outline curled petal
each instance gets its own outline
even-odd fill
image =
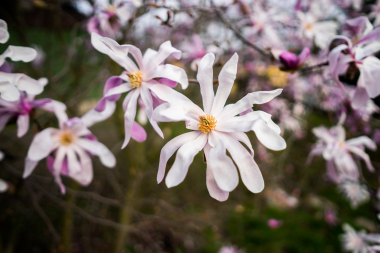
[[[271,128],[268,125],[264,120],[257,120],[254,125],[252,129],[255,133],[260,142],[266,147],[273,150],[277,151],[282,150],[286,148],[286,143],[284,139],[277,133]]]
[[[161,44],[157,53],[152,57],[151,57],[149,62],[144,66],[144,70],[145,72],[149,72],[159,65],[164,62],[166,58],[167,58],[172,54],[176,59],[180,59],[181,55],[181,51],[173,47],[172,46],[170,41],[167,41],[162,44]]]
[[[175,81],[176,83],[180,83],[183,89],[187,88],[189,84],[188,80],[187,75],[184,69],[178,67],[170,64],[166,64],[164,65],[160,65],[155,68],[146,77],[144,75],[144,80],[148,81],[154,78],[165,78],[169,80]]]

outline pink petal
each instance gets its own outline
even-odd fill
[[[137,122],[133,122],[131,133],[131,137],[138,142],[144,142],[146,140],[147,136],[147,134],[143,127],[140,126]]]

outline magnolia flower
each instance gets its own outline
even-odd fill
[[[311,50],[307,47],[305,47],[299,55],[298,57],[293,53],[280,48],[272,48],[271,50],[273,57],[282,63],[284,67],[281,69],[286,70],[296,70],[302,66],[309,55]]]
[[[23,93],[18,101],[11,102],[1,99],[0,100],[0,133],[6,125],[10,118],[17,117],[17,123],[18,127],[17,136],[20,138],[26,134],[29,128],[30,112],[35,108],[41,108],[50,111],[55,112],[55,106],[61,107],[60,102],[49,99],[44,99],[34,100],[34,96],[26,96]]]
[[[178,67],[169,64],[163,65],[162,62],[172,54],[175,58],[179,59],[182,53],[173,47],[169,41],[163,43],[157,52],[149,48],[143,56],[139,49],[131,45],[120,45],[112,39],[102,37],[95,33],[92,33],[92,45],[99,51],[109,56],[126,70],[119,76],[115,76],[108,79],[104,89],[104,97],[100,100],[95,109],[99,112],[103,110],[106,101],[115,101],[120,98],[120,93],[129,92],[123,103],[123,108],[125,111],[125,139],[122,148],[127,145],[131,137],[138,140],[141,140],[140,136],[146,136],[144,129],[134,121],[136,114],[136,108],[138,99],[140,96],[145,106],[146,114],[154,130],[163,138],[163,134],[156,121],[152,119],[152,112],[154,108],[161,103],[160,96],[151,92],[152,87],[160,84],[154,79],[161,78],[160,82],[171,87],[175,86],[177,82],[181,84],[184,89],[188,87],[188,80],[185,71]],[[133,56],[137,63],[137,66],[128,56],[128,52]]]
[[[218,253],[239,253],[243,251],[239,250],[238,249],[236,246],[225,246],[223,247],[222,247]]]
[[[352,208],[355,208],[361,204],[366,202],[370,199],[370,195],[366,187],[358,182],[356,181],[350,181],[346,180],[339,185],[340,190],[350,202]]]
[[[324,159],[327,160],[327,165],[328,175],[337,183],[339,183],[346,179],[353,181],[357,181],[359,174],[358,168],[350,153],[352,153],[363,159],[368,169],[373,172],[374,169],[368,155],[364,151],[364,147],[369,148],[367,149],[376,150],[376,143],[366,136],[362,136],[348,140],[345,140],[345,129],[339,124],[331,129],[324,127],[319,127],[313,128],[313,132],[318,138],[318,142],[313,148],[309,155],[307,163],[310,163],[312,159],[315,155],[323,155]]]
[[[237,71],[238,57],[236,52],[224,66],[219,75],[219,87],[215,96],[213,89],[213,72],[212,68],[215,57],[212,53],[208,53],[200,61],[197,78],[200,84],[202,98],[204,110],[199,107],[186,97],[164,85],[154,85],[150,88],[156,95],[168,103],[162,104],[156,108],[153,114],[153,118],[158,121],[185,121],[187,128],[193,131],[181,135],[168,142],[161,151],[157,178],[158,184],[163,180],[168,159],[178,150],[176,159],[166,178],[166,185],[171,188],[183,182],[194,156],[203,149],[207,163],[206,182],[211,196],[220,201],[225,201],[232,190],[237,186],[239,179],[238,173],[232,160],[226,153],[227,149],[239,169],[242,181],[251,192],[258,193],[264,189],[264,180],[256,163],[253,159],[253,150],[250,142],[245,132],[252,130],[256,133],[257,138],[268,148],[275,150],[283,150],[286,146],[284,139],[279,135],[281,130],[271,119],[271,115],[261,111],[253,111],[241,116],[236,115],[250,109],[253,104],[260,104],[268,102],[280,94],[282,90],[254,92],[247,95],[236,103],[224,106],[235,80]],[[251,153],[246,150],[240,141],[250,149]]]
[[[335,35],[338,25],[335,21],[317,21],[315,17],[311,13],[297,12],[297,15],[301,23],[300,30],[299,28],[299,33],[303,35],[308,39],[314,39],[315,44],[322,49],[323,49],[327,46],[329,41],[331,37]]]
[[[139,0],[128,1],[124,0],[111,0],[111,5],[109,0],[97,0],[95,6],[95,16],[89,19],[87,25],[87,29],[90,34],[94,32],[102,36],[113,38],[120,37],[121,33],[119,31],[120,26],[125,25],[127,21],[131,18],[132,14],[132,10],[137,7],[141,6],[141,1]]]
[[[376,3],[377,4],[371,5],[371,10],[373,10],[369,13],[368,17],[371,19],[374,18],[373,26],[374,25],[376,27],[380,25],[380,0],[377,0]]]
[[[352,107],[357,108],[365,106],[368,100],[377,96],[380,94],[380,86],[377,81],[380,77],[380,60],[374,56],[370,56],[380,49],[380,44],[379,40],[380,32],[380,28],[373,29],[373,27],[365,16],[349,20],[346,23],[354,27],[365,27],[360,29],[362,32],[362,37],[353,44],[351,40],[344,36],[336,36],[332,38],[331,42],[337,39],[346,41],[342,44],[334,48],[329,54],[329,69],[335,80],[344,87],[338,77],[350,70],[354,76],[356,70],[360,70],[360,75],[357,83],[357,87],[352,102]]]
[[[8,188],[8,184],[4,180],[0,179],[0,193],[3,192],[5,192]],[[0,161],[3,160],[4,156],[4,153],[0,151]],[[0,37],[1,35],[1,28],[0,30]]]
[[[341,237],[343,243],[343,247],[345,251],[349,251],[355,253],[367,253],[378,252],[380,249],[380,235],[378,234],[367,234],[364,230],[357,232],[348,224],[346,223],[342,226],[345,233]]]
[[[60,187],[62,193],[65,194],[65,188],[61,179],[61,174],[72,178],[83,185],[87,185],[92,181],[93,175],[92,163],[89,155],[95,155],[99,157],[103,165],[110,168],[114,167],[116,162],[115,157],[105,145],[97,141],[96,137],[88,130],[89,126],[109,116],[100,114],[94,111],[91,111],[83,116],[82,119],[76,118],[68,119],[64,111],[60,110],[56,112],[59,123],[60,129],[51,128],[47,128],[35,135],[30,147],[28,153],[25,163],[24,178],[28,177],[33,171],[40,160],[47,158],[48,167],[53,175],[55,181]],[[106,107],[114,107],[111,103]],[[112,113],[115,108],[110,108]],[[109,112],[108,108],[104,111]]]
[[[191,62],[190,66],[192,70],[196,71],[198,67],[199,63],[199,62],[204,55],[208,53],[212,53],[216,54],[217,58],[222,52],[222,50],[218,47],[212,44],[208,46],[205,48],[198,34],[193,34],[192,39],[192,43],[188,42],[186,42],[180,47],[183,48],[184,53],[183,54],[183,58],[186,59],[186,62]]]
[[[44,85],[38,81],[31,78],[23,74],[13,74],[0,71],[0,97],[5,100],[10,101],[17,101],[20,97],[20,91],[25,91],[29,94],[36,95],[41,93]],[[0,67],[5,63],[5,59],[9,58],[13,61],[18,61],[29,62],[35,59],[37,55],[37,53],[35,49],[27,47],[12,46],[8,46],[4,53],[0,55]],[[7,30],[7,26],[6,22],[0,19],[0,43],[5,43],[9,38],[9,34]],[[45,78],[44,80],[40,82],[45,82]]]

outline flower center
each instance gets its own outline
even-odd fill
[[[136,72],[130,73],[126,72],[127,76],[128,74],[130,85],[131,87],[136,88],[140,86],[142,82],[143,77],[143,73],[140,71],[134,71]]]
[[[65,133],[61,135],[60,140],[61,144],[66,145],[68,145],[72,143],[74,138],[72,134],[68,133]]]
[[[305,29],[307,30],[311,30],[312,29],[312,25],[309,23],[307,23]]]
[[[206,133],[210,132],[210,131],[215,129],[217,121],[216,121],[214,116],[206,114],[207,115],[201,116],[199,116],[199,120],[198,129],[204,133]]]
[[[341,146],[341,149],[344,145],[344,142],[340,141],[338,144],[340,148]]]

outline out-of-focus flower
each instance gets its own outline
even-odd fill
[[[366,187],[355,181],[350,181],[346,180],[348,181],[343,181],[339,186],[340,191],[341,191],[350,202],[352,208],[355,208],[361,204],[366,202],[370,199],[370,195]]]
[[[346,223],[344,224],[343,225],[343,229],[345,233],[341,237],[343,245],[343,249],[350,252],[357,253],[369,253],[378,252],[380,249],[380,235],[378,234],[367,234],[364,230],[357,232],[348,224]]]
[[[380,25],[380,0],[376,0],[378,1],[373,5],[371,5],[371,11],[368,16],[370,19],[374,19],[373,25],[376,27]]]
[[[199,62],[204,55],[208,53],[212,53],[216,55],[217,59],[222,52],[220,48],[212,44],[208,46],[205,48],[198,34],[193,34],[192,38],[192,42],[186,42],[182,44],[181,48],[183,52],[183,57],[186,61],[187,62],[191,62],[190,66],[192,70],[196,71],[198,67],[199,63]]]
[[[19,90],[27,92],[28,94],[35,95],[40,94],[43,90],[43,85],[37,81],[23,74],[13,74],[4,72],[0,72],[0,97],[7,101],[17,101],[20,97],[20,92]],[[0,67],[5,63],[5,59],[9,58],[13,61],[20,61],[29,62],[35,59],[37,55],[37,51],[33,48],[25,47],[14,46],[10,45],[0,56]],[[0,19],[0,43],[5,43],[9,38],[9,34],[7,30],[6,22]]]
[[[138,141],[145,141],[141,136],[146,136],[145,130],[135,121],[137,102],[138,98],[141,97],[148,119],[155,130],[163,139],[163,133],[152,116],[153,109],[162,102],[159,95],[151,92],[153,87],[162,83],[169,87],[173,87],[179,82],[184,90],[188,85],[188,79],[184,70],[171,64],[162,64],[171,54],[178,59],[181,57],[181,52],[172,46],[170,41],[164,42],[160,47],[158,51],[148,49],[143,56],[140,50],[132,45],[120,45],[115,41],[111,39],[103,37],[95,33],[92,33],[92,45],[99,51],[109,56],[116,62],[126,70],[119,76],[114,76],[108,79],[104,89],[104,96],[99,102],[95,108],[99,112],[103,110],[107,101],[115,101],[119,99],[121,93],[130,91],[124,100],[123,104],[125,124],[125,139],[122,148],[127,145],[131,137]],[[128,56],[128,52],[133,56],[137,63],[137,66]]]
[[[256,193],[262,191],[264,184],[263,178],[259,169],[252,156],[253,150],[250,142],[245,132],[253,130],[262,144],[271,150],[281,150],[286,148],[286,143],[280,135],[280,129],[271,119],[271,115],[261,111],[253,111],[241,116],[235,116],[252,108],[252,104],[260,104],[268,102],[281,93],[282,89],[250,93],[234,104],[224,106],[236,78],[238,59],[236,52],[222,69],[219,75],[219,87],[215,96],[213,89],[213,65],[215,56],[209,52],[201,60],[198,69],[197,79],[200,85],[204,111],[186,97],[165,85],[155,85],[150,88],[155,94],[168,103],[162,104],[156,108],[153,114],[153,118],[161,122],[185,121],[187,128],[193,131],[179,136],[168,142],[161,151],[159,169],[156,181],[161,182],[165,175],[165,169],[167,161],[174,153],[178,149],[177,157],[166,178],[166,185],[171,188],[183,182],[193,158],[199,151],[203,150],[207,161],[206,181],[209,192],[212,197],[220,201],[225,201],[232,190],[237,186],[239,178],[236,168],[230,157],[225,153],[228,150],[239,169],[243,183],[252,192]],[[250,154],[239,141],[243,142],[251,150]]]
[[[272,48],[271,52],[275,59],[279,60],[283,65],[280,70],[290,71],[294,71],[302,67],[305,61],[309,55],[310,53],[310,49],[306,47],[305,47],[299,55],[298,58],[294,53],[278,48]]]
[[[270,189],[265,191],[265,196],[267,200],[269,205],[283,209],[285,209],[294,208],[298,206],[299,202],[297,198],[286,193],[283,189],[279,188],[274,188],[276,189]]]
[[[92,181],[93,175],[92,163],[90,155],[95,155],[99,157],[103,165],[111,168],[115,166],[116,161],[114,156],[106,146],[99,142],[93,134],[87,128],[96,122],[102,120],[110,115],[103,115],[93,110],[83,116],[82,119],[76,118],[69,119],[64,111],[55,111],[59,122],[60,129],[51,128],[47,128],[35,135],[30,147],[28,153],[25,163],[24,178],[28,177],[33,171],[40,160],[47,158],[47,165],[60,189],[63,194],[65,193],[65,187],[62,182],[61,175],[69,176],[78,182],[83,185],[87,185]]]
[[[338,26],[337,22],[333,21],[317,21],[313,14],[309,12],[307,13],[298,11],[297,15],[301,23],[299,31],[300,34],[305,36],[306,38],[311,40],[314,39],[315,44],[322,49],[323,49],[327,46],[329,41],[336,33]]]
[[[26,96],[22,93],[20,99],[17,101],[11,102],[1,99],[0,100],[0,133],[7,123],[9,119],[13,117],[17,117],[17,123],[18,127],[17,136],[20,138],[26,134],[29,128],[30,112],[35,108],[41,108],[53,112],[58,109],[64,107],[63,110],[65,110],[65,106],[59,102],[49,99],[44,99],[34,100],[34,96]]]
[[[328,161],[328,173],[336,175],[333,180],[338,183],[339,182],[346,179],[356,181],[359,175],[358,168],[350,153],[352,153],[363,159],[367,167],[370,171],[374,171],[374,170],[369,157],[364,151],[364,146],[374,151],[376,148],[376,143],[366,136],[362,136],[348,140],[345,140],[345,129],[340,124],[328,130],[325,126],[313,128],[313,132],[318,138],[318,142],[313,148],[309,155],[307,163],[310,163],[314,155],[323,155],[324,159]]]
[[[324,214],[324,218],[326,222],[330,225],[336,225],[337,221],[337,217],[335,212],[329,208],[325,210]]]
[[[270,219],[267,221],[267,225],[272,229],[275,229],[281,226],[282,225],[282,221],[275,219]]]
[[[0,179],[0,193],[3,192],[5,192],[8,188],[8,184],[4,180]],[[0,161],[4,159],[4,153],[0,151]]]
[[[142,2],[139,0],[134,0],[130,1],[124,0],[111,0],[112,3],[110,4],[109,0],[97,0],[94,8],[95,10],[95,15],[91,18],[89,20],[87,24],[87,29],[90,34],[94,32],[102,36],[113,38],[118,38],[121,34],[119,30],[120,26],[124,26],[128,20],[132,17],[132,14],[135,8],[141,6]]]
[[[365,106],[368,100],[377,96],[380,94],[380,86],[377,81],[380,77],[380,60],[374,56],[370,56],[380,49],[380,44],[379,40],[380,34],[380,28],[373,29],[373,27],[366,17],[359,17],[357,18],[346,21],[348,25],[362,32],[362,34],[356,34],[359,36],[360,40],[353,44],[351,40],[343,35],[333,37],[330,44],[337,40],[341,40],[345,41],[344,43],[335,47],[329,54],[329,65],[330,73],[338,83],[344,87],[339,79],[339,75],[345,74],[352,75],[352,79],[358,69],[361,73],[357,82],[357,87],[352,102],[352,107],[357,108]]]
[[[242,251],[241,250],[237,250],[239,249],[235,246],[225,246],[223,247],[222,247],[218,253],[242,253]]]
[[[272,65],[267,68],[266,74],[270,82],[276,87],[282,87],[286,85],[288,81],[288,74],[285,72],[280,70],[277,66]]]

